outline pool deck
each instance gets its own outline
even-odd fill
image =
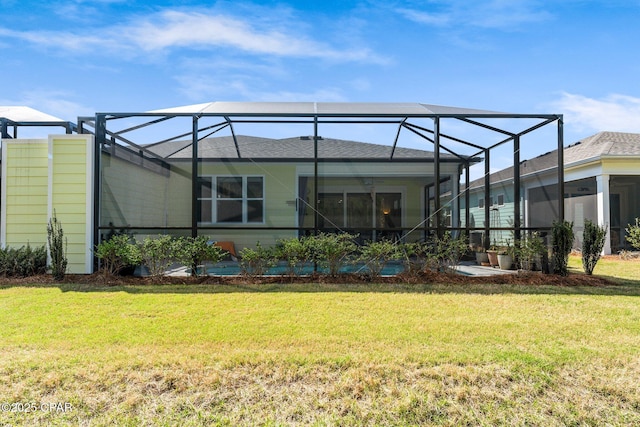
[[[503,270],[495,267],[481,266],[477,265],[474,261],[461,261],[455,268],[458,273],[470,276],[491,276],[500,275],[517,274],[517,270]]]

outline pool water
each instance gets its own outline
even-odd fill
[[[237,262],[222,262],[208,267],[206,271],[208,275],[218,276],[239,275],[243,273]],[[371,272],[365,263],[348,264],[339,269],[339,273],[345,274],[346,273],[366,274]],[[388,262],[381,271],[381,275],[386,276],[392,276],[400,274],[404,271],[404,265],[400,262]],[[267,276],[279,276],[289,274],[288,268],[284,262],[280,262],[275,266],[269,269],[265,274]],[[296,275],[302,276],[314,274],[314,265],[311,263],[305,263],[295,267]],[[316,273],[327,274],[328,270],[317,267]]]

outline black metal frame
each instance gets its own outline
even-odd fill
[[[0,134],[1,138],[12,139],[18,138],[18,129],[21,127],[63,127],[66,134],[71,134],[78,131],[77,125],[69,121],[16,121],[6,118],[0,117]],[[13,132],[9,134],[9,127],[13,127]]]
[[[410,131],[433,145],[434,181],[436,195],[440,195],[440,162],[459,161],[466,176],[464,191],[466,210],[465,227],[450,227],[464,231],[483,230],[485,237],[484,247],[489,247],[490,224],[487,219],[483,228],[469,227],[469,169],[471,164],[484,158],[485,164],[484,186],[485,206],[485,218],[489,218],[490,178],[490,150],[513,140],[514,207],[515,211],[514,232],[517,239],[523,229],[520,219],[520,137],[557,121],[558,166],[563,165],[563,119],[561,114],[515,114],[468,111],[468,113],[448,113],[402,114],[391,112],[384,114],[352,113],[337,114],[305,113],[262,113],[258,112],[192,113],[153,112],[141,113],[98,113],[93,117],[78,117],[78,133],[95,133],[94,220],[94,245],[99,243],[100,231],[110,229],[100,225],[100,189],[101,151],[107,145],[120,142],[143,154],[154,157],[163,162],[167,160],[148,150],[153,146],[191,136],[192,158],[182,160],[191,162],[191,196],[191,227],[130,227],[134,229],[177,230],[190,230],[193,236],[197,235],[199,229],[225,229],[220,226],[198,226],[197,215],[197,183],[199,163],[205,159],[198,158],[198,145],[199,141],[229,126],[238,157],[232,161],[242,160],[233,126],[234,123],[299,124],[309,124],[313,126],[314,153],[314,192],[317,201],[319,187],[318,180],[318,165],[324,161],[336,161],[318,158],[318,127],[323,124],[390,124],[399,126],[388,159],[364,159],[350,160],[368,162],[374,161],[397,162],[416,160],[394,158],[399,137],[403,129]],[[151,144],[139,145],[125,138],[125,133],[179,117],[190,117],[192,121],[192,130]],[[486,147],[441,132],[441,119],[455,119],[494,132],[505,135],[505,139]],[[535,119],[541,121],[516,133],[510,132],[478,121],[492,119]],[[149,117],[148,122],[117,131],[108,130],[108,124],[116,120]],[[450,149],[443,143],[443,139],[463,144],[476,150],[475,154],[462,156]],[[440,234],[444,231],[440,224],[440,197],[435,197],[436,233]],[[199,121],[202,117],[220,117],[221,121],[214,125],[200,128]],[[558,167],[559,194],[564,194],[564,167]],[[411,122],[418,119],[432,119],[434,124],[432,130]],[[564,219],[564,204],[559,201],[558,205],[560,219]],[[313,232],[317,234],[319,218],[315,211]],[[267,229],[291,229],[303,230],[303,227],[267,227]],[[456,158],[441,156],[443,150]],[[238,230],[249,229],[253,227],[238,227]]]

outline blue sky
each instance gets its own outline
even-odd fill
[[[145,2],[107,0],[45,1],[0,0],[3,14],[0,23],[0,47],[3,51],[1,105],[26,105],[75,123],[77,116],[116,111],[143,111],[213,101],[272,101],[417,102],[519,113],[561,113],[565,115],[565,142],[569,143],[602,130],[640,132],[640,1],[518,0],[345,1],[167,1]]]

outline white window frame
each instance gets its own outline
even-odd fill
[[[252,174],[248,175],[230,175],[226,174],[222,175],[203,175],[198,177],[201,179],[211,178],[211,198],[197,198],[201,204],[207,202],[211,203],[211,222],[207,222],[199,221],[200,224],[231,225],[249,225],[253,224],[260,225],[265,225],[266,209],[266,199],[265,176]],[[224,200],[241,200],[242,204],[242,221],[236,222],[225,221],[221,222],[218,221],[217,203],[218,199],[218,178],[242,178],[242,198],[234,199],[221,199]],[[262,220],[249,222],[248,219],[248,201],[262,201]],[[262,198],[248,197],[248,178],[260,178],[262,181]]]
[[[500,194],[498,195],[497,196],[497,206],[503,206],[505,205],[504,198],[504,194]],[[501,201],[502,198],[502,203]]]

